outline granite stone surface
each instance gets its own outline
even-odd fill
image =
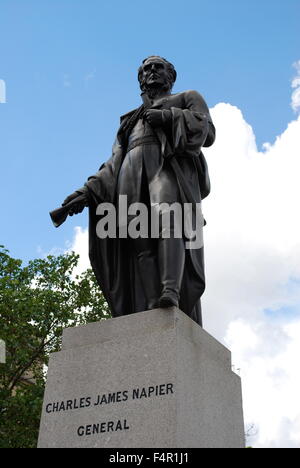
[[[231,355],[227,349],[177,308],[153,310],[69,329],[64,330],[62,351],[51,355],[40,429],[39,448],[105,448],[145,447],[158,448],[240,448],[244,447],[244,434],[241,387],[240,377],[231,371]]]

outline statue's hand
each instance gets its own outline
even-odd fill
[[[79,193],[78,192],[74,192],[74,193],[70,195],[66,198],[62,204],[62,206],[64,206],[76,199],[79,195]]]
[[[88,206],[88,198],[87,193],[74,192],[74,193],[68,196],[63,203],[62,206],[64,206],[70,203],[71,203],[71,207],[69,211],[69,215],[72,216],[75,214],[77,214],[81,213],[84,209],[84,208]]]
[[[161,110],[153,109],[149,109],[145,111],[144,118],[151,126],[155,127],[162,126],[163,124],[163,115]]]

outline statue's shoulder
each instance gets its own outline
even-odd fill
[[[184,93],[184,98],[187,100],[203,101],[204,99],[203,97],[198,91],[194,90],[187,90],[182,93],[183,95]]]
[[[193,101],[196,102],[203,102],[203,98],[199,92],[195,90],[187,90],[174,94],[170,95],[171,101],[181,103],[185,103]]]
[[[194,97],[200,96],[199,92],[195,90],[187,90],[183,91],[179,93],[173,94],[173,96],[181,96],[179,97],[193,96],[191,97],[196,96]]]

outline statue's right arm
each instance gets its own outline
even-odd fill
[[[72,207],[69,213],[71,215],[81,213],[85,207],[95,204],[97,205],[102,202],[106,201],[110,201],[110,195],[112,192],[114,181],[114,151],[112,157],[105,163],[101,166],[97,173],[90,177],[88,179],[84,186],[73,193],[66,198],[61,206],[65,206],[72,201]],[[78,197],[78,203],[76,200]]]
[[[69,211],[69,215],[72,216],[75,214],[79,214],[83,211],[85,207],[89,206],[89,199],[88,190],[85,186],[78,190],[77,190],[66,198],[63,203],[62,206],[64,206],[72,202],[72,206],[70,210]],[[78,199],[77,203],[76,199]]]
[[[122,160],[123,148],[117,137],[112,149],[112,154],[110,158],[102,165],[97,173],[89,178],[86,183],[84,187],[88,191],[88,195],[90,202],[97,205],[104,202],[114,203],[115,186],[119,169]]]

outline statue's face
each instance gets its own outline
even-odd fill
[[[148,87],[159,87],[165,86],[168,81],[168,71],[167,64],[163,61],[158,58],[150,58],[143,64],[142,75],[142,82]]]

